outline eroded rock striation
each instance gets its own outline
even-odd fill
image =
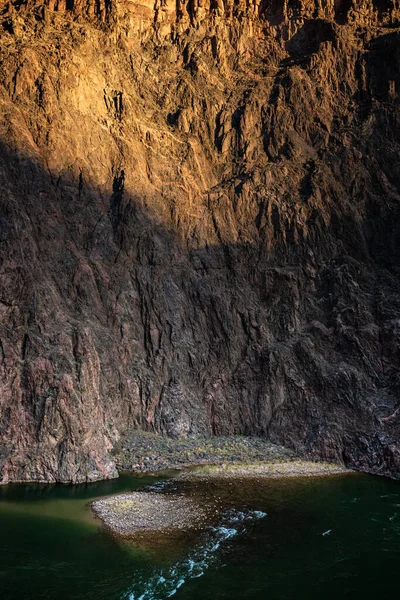
[[[396,0],[208,0],[137,2],[126,0],[24,0],[0,4],[0,480],[88,481],[117,475],[110,451],[121,435],[134,428],[172,436],[256,434],[310,457],[336,461],[368,471],[399,476],[400,468],[400,195],[400,2]]]

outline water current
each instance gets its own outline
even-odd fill
[[[377,477],[359,474],[339,476],[274,480],[240,480],[185,483],[180,491],[192,495],[199,504],[215,502],[215,517],[199,531],[174,538],[161,537],[156,544],[139,545],[113,537],[90,512],[90,500],[119,492],[149,487],[162,493],[174,490],[175,483],[154,478],[123,475],[118,480],[78,486],[12,485],[0,488],[0,599],[5,600],[162,600],[173,597],[177,600],[320,600],[350,599],[355,600],[395,599],[399,597],[400,553],[400,483]]]

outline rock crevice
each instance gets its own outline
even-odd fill
[[[399,475],[399,217],[400,199],[399,140],[400,38],[398,2],[305,1],[132,3],[134,2],[0,2],[0,466],[1,480],[86,481],[117,474],[109,450],[123,433],[136,428],[173,436],[255,434],[292,448],[296,452],[383,474]]]

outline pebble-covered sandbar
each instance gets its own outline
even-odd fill
[[[120,494],[95,501],[91,505],[94,512],[109,530],[120,536],[134,536],[135,534],[163,532],[167,533],[199,529],[205,524],[210,517],[210,509],[212,505],[201,505],[192,498],[184,493],[181,488],[181,492],[143,491]],[[245,463],[209,465],[198,466],[183,470],[169,482],[178,483],[224,479],[236,480],[239,484],[239,479],[260,479],[323,476],[346,473],[351,471],[335,464],[297,460],[289,460],[285,462],[263,463]],[[214,505],[211,513],[219,512]]]
[[[226,463],[214,465],[197,466],[183,471],[176,477],[181,480],[208,479],[213,478],[217,479],[226,478],[273,478],[322,476],[346,473],[352,473],[355,472],[342,466],[335,464],[323,462],[317,462],[293,459],[285,462],[276,462],[266,463],[262,462],[245,464],[243,463],[236,463],[232,464]]]
[[[106,527],[114,533],[123,536],[129,536],[141,532],[153,532],[157,531],[189,529],[200,527],[204,521],[206,514],[204,510],[189,498],[182,495],[177,495],[148,492],[143,491],[120,494],[95,501],[91,505],[94,512],[103,522]]]

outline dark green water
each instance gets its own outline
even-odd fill
[[[86,504],[94,498],[155,483],[153,479],[124,476],[115,481],[74,487],[30,485],[16,485],[0,488],[0,598],[4,600],[69,599],[106,600],[158,600],[173,596],[178,600],[256,599],[281,600],[289,599],[326,600],[347,598],[357,600],[393,599],[399,596],[400,556],[400,483],[365,475],[345,475],[336,477],[258,482],[230,482],[189,485],[188,492],[206,500],[211,496],[218,496],[221,509],[212,527],[176,548],[166,544],[152,552],[135,548],[131,543],[115,541],[91,515]]]

